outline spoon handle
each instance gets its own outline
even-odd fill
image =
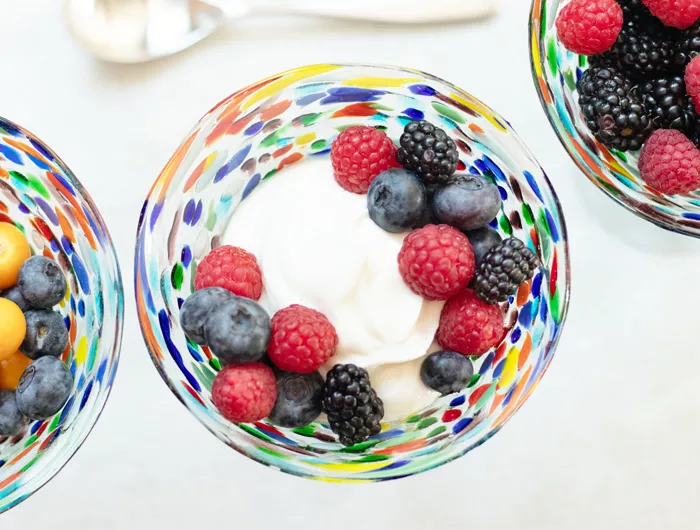
[[[410,24],[415,23],[440,22],[480,18],[494,13],[499,7],[501,0],[436,0],[424,1],[388,0],[349,0],[345,1],[329,0],[302,0],[290,1],[273,0],[264,2],[256,1],[249,5],[251,12],[264,13],[302,14],[328,17]]]

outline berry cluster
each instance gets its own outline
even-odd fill
[[[243,249],[231,246],[223,246],[211,251],[198,266],[194,281],[196,291],[183,303],[180,313],[180,324],[187,337],[194,343],[208,346],[224,367],[216,376],[212,389],[212,400],[224,417],[233,422],[253,422],[267,417],[285,427],[297,427],[305,425],[316,419],[321,411],[321,395],[317,388],[320,376],[316,370],[334,354],[337,343],[337,336],[334,328],[324,315],[312,309],[295,305],[280,310],[271,318],[257,302],[263,290],[262,274],[255,257]],[[266,355],[274,365],[275,371],[265,360]]]
[[[558,38],[569,51],[589,56],[590,69],[584,71],[577,83],[579,105],[587,126],[598,141],[606,147],[622,152],[642,150],[639,166],[640,176],[651,187],[665,194],[687,193],[700,188],[700,74],[700,5],[697,0],[572,0],[561,9],[556,21]]]
[[[464,388],[471,378],[473,369],[468,357],[482,355],[502,340],[504,331],[503,314],[497,303],[508,301],[519,285],[533,276],[539,264],[537,256],[518,239],[510,238],[503,241],[497,231],[489,227],[501,208],[501,194],[491,179],[478,175],[456,173],[459,160],[455,142],[441,129],[425,120],[409,122],[405,127],[394,157],[403,168],[391,168],[372,176],[366,192],[369,216],[381,228],[392,233],[408,232],[397,258],[400,274],[411,291],[426,299],[447,301],[442,313],[436,338],[443,351],[433,353],[424,361],[421,377],[426,385],[442,393],[449,393]],[[369,127],[352,127],[350,136],[343,132],[332,146],[332,158],[337,151],[364,166],[360,161],[368,153],[351,150],[358,143],[351,138],[358,136],[377,138],[380,133]],[[383,148],[384,166],[392,166],[392,149]],[[342,184],[347,176],[336,171],[336,180],[348,191],[358,191]],[[384,141],[374,140],[384,147],[389,140],[387,136]]]
[[[408,122],[397,147],[383,131],[363,125],[346,128],[332,144],[331,157],[336,182],[348,192],[367,195],[368,214],[378,227],[392,233],[407,233],[397,259],[399,271],[409,289],[426,299],[446,301],[436,338],[443,350],[433,353],[423,363],[420,376],[427,386],[445,394],[462,390],[473,377],[473,366],[468,356],[482,355],[504,338],[504,316],[498,303],[507,301],[521,283],[532,277],[539,263],[535,254],[516,238],[501,239],[497,231],[489,227],[501,208],[501,194],[493,181],[480,175],[455,175],[459,160],[455,142],[441,129],[426,121]],[[337,330],[324,314],[306,306],[292,305],[276,312],[272,318],[258,302],[264,290],[263,275],[255,256],[240,247],[222,246],[209,253],[197,267],[194,281],[195,291],[180,307],[180,325],[191,342],[207,346],[223,366],[212,385],[212,401],[225,418],[233,422],[254,422],[266,418],[280,427],[297,428],[313,422],[325,411],[330,426],[343,445],[355,445],[380,432],[385,405],[372,387],[367,370],[352,364],[332,365],[324,381],[319,369],[333,359],[338,342]]]
[[[27,419],[40,420],[50,418],[61,410],[69,398],[73,385],[73,378],[69,370],[59,358],[69,346],[69,332],[63,317],[52,308],[63,300],[67,292],[67,282],[58,264],[45,256],[31,256],[31,249],[22,232],[12,224],[0,222],[0,289],[4,289],[0,295],[0,389],[0,435],[5,436],[19,434]]]
[[[341,442],[350,445],[377,433],[383,414],[381,403],[367,381],[362,384],[367,394],[357,393],[355,386],[342,386],[346,378],[324,380],[318,369],[334,356],[338,340],[335,328],[323,314],[313,309],[299,305],[292,305],[276,312],[272,317],[256,302],[263,290],[262,273],[254,256],[243,249],[231,246],[222,246],[210,252],[198,266],[194,279],[195,291],[183,304],[180,311],[180,324],[187,337],[194,343],[208,346],[223,366],[212,384],[212,401],[225,418],[233,422],[254,422],[266,418],[280,427],[295,428],[314,422],[324,410],[328,412],[331,426],[340,436]],[[339,424],[324,403],[336,405],[340,402],[346,405]],[[351,365],[335,365],[334,372],[358,370]],[[369,414],[363,405],[371,407]]]

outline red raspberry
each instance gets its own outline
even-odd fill
[[[429,300],[447,300],[467,287],[474,274],[475,268],[475,259],[471,245],[467,237],[458,230],[448,225],[427,225],[410,233],[404,240],[398,256],[399,270],[405,282],[413,292]]]
[[[700,108],[700,56],[695,56],[687,66],[685,72],[686,91],[690,96],[697,112]]]
[[[602,53],[610,49],[617,39],[623,24],[623,13],[621,8],[615,0],[573,0],[562,9],[557,18],[556,23],[558,36],[565,48],[575,53],[585,55],[593,55]]]
[[[230,365],[221,370],[214,379],[212,390],[212,401],[222,415],[230,421],[239,423],[258,421],[268,416],[273,409],[277,396],[277,390],[275,377],[271,368],[261,363],[253,363],[245,365]]]
[[[372,180],[381,173],[391,168],[400,167],[395,158],[396,147],[388,136],[382,131],[369,126],[352,126],[343,131],[333,143],[331,150],[331,159],[334,170],[335,178],[339,185],[348,191],[359,194],[366,193]]]
[[[473,289],[467,289],[449,300],[445,305],[442,311],[436,338],[442,348],[458,352],[464,355],[482,355],[500,342],[504,336],[504,319],[500,307],[496,305],[489,305],[479,299]]]
[[[259,300],[262,290],[262,275],[254,255],[240,248],[231,246],[222,246],[210,252],[197,267],[194,284],[196,290],[216,286],[224,288],[239,296],[246,297],[255,300]]]
[[[273,363],[282,370],[300,373],[312,373],[333,356],[338,342],[338,338],[335,328],[323,314],[315,310],[299,305],[292,305],[278,311],[271,320],[272,330],[271,340],[268,349],[268,354]]]
[[[641,178],[651,187],[662,193],[671,195],[676,194],[684,194],[700,188],[700,150],[683,134],[676,130],[656,130],[643,146],[638,164]]]
[[[557,18],[557,34],[561,42],[567,50],[584,55],[594,55],[609,50],[616,41],[622,27],[622,9],[615,0],[574,0],[564,6]]]
[[[661,20],[665,25],[681,29],[686,29],[693,25],[700,17],[700,0],[642,0],[642,2],[651,12],[655,16]]]

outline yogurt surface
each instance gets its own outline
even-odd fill
[[[372,384],[385,406],[384,421],[399,420],[431,404],[440,395],[421,383],[419,373],[422,359],[435,348],[433,341],[444,302],[423,300],[406,286],[398,270],[397,257],[405,234],[390,234],[378,227],[369,217],[365,196],[346,192],[335,182],[329,158],[313,158],[286,168],[280,174],[260,183],[235,211],[220,243],[242,247],[256,256],[262,271],[264,289],[259,303],[271,314],[292,304],[299,304],[316,309],[326,315],[338,333],[339,341],[335,356],[321,369],[322,375],[337,363],[353,363],[368,369]]]

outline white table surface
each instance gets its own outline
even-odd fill
[[[390,528],[405,529],[452,528],[489,529],[698,528],[700,524],[700,356],[694,343],[698,330],[696,274],[700,265],[700,242],[663,231],[616,206],[582,176],[556,139],[537,100],[529,71],[527,24],[529,1],[511,0],[500,16],[486,23],[406,29],[364,24],[294,20],[293,27],[264,19],[242,24],[184,54],[152,64],[123,66],[96,63],[73,44],[59,20],[59,0],[0,0],[0,114],[28,128],[54,148],[84,183],[102,211],[118,249],[126,288],[126,319],[121,361],[115,387],[103,415],[82,449],[48,486],[1,518],[2,529],[141,529],[230,528],[243,529]],[[442,76],[480,97],[509,119],[545,167],[561,198],[570,235],[573,278],[571,310],[554,363],[531,399],[498,436],[456,462],[417,477],[369,486],[333,485],[294,478],[266,468],[239,455],[214,438],[173,397],[152,366],[138,328],[133,297],[133,246],[138,214],[148,188],[190,127],[216,102],[246,84],[290,67],[326,61],[386,63],[411,66]]]

